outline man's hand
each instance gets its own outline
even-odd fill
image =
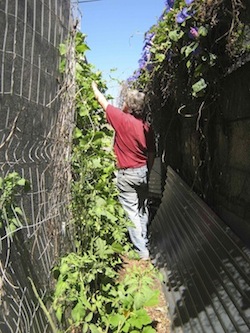
[[[101,105],[104,110],[106,111],[106,109],[108,105],[108,101],[107,101],[105,96],[100,92],[97,85],[95,81],[92,81],[92,87],[95,97],[100,105]]]

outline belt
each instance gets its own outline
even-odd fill
[[[120,171],[124,171],[128,170],[131,171],[129,170],[133,171],[134,170],[135,171],[142,168],[147,168],[147,165],[142,165],[144,166],[136,167],[132,167],[124,168],[120,168],[119,167],[118,172]]]

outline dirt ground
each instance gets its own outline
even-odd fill
[[[159,299],[159,303],[155,306],[146,308],[147,311],[149,315],[152,320],[157,333],[170,333],[170,321],[168,317],[168,312],[167,305],[164,294],[162,289],[161,282],[156,276],[154,279],[154,284],[153,288],[160,291]],[[145,269],[145,272],[152,264],[151,265],[150,261],[143,261],[124,258],[123,268],[120,275],[125,274],[126,274],[126,270],[131,269],[133,266],[140,267],[142,270]]]

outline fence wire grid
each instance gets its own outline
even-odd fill
[[[11,221],[1,221],[0,232],[0,332],[7,333],[50,332],[50,328],[34,294],[29,279],[33,281],[42,300],[49,286],[50,273],[57,257],[71,245],[69,224],[70,218],[69,210],[71,173],[70,167],[71,137],[74,124],[74,58],[73,31],[77,2],[73,6],[69,0],[0,0],[0,169],[2,179],[14,171],[29,182],[31,188],[17,197],[22,214],[17,214],[13,207],[13,213],[18,221],[18,227],[11,233],[8,228]],[[60,83],[59,65],[60,59],[58,48],[66,39],[70,40],[67,57],[68,63],[65,79]]]

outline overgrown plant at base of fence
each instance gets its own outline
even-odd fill
[[[23,178],[16,172],[11,172],[4,177],[0,177],[0,223],[1,237],[8,238],[6,237],[12,238],[17,229],[21,229],[22,227],[23,212],[17,203],[16,196],[22,192],[28,190],[30,186],[27,180]]]
[[[0,265],[0,306],[3,302],[3,297],[5,294],[4,288],[6,284],[10,286],[14,289],[15,287],[13,284],[12,279],[7,272],[9,257],[10,259],[11,245],[10,247],[11,242],[15,239],[16,233],[23,228],[23,218],[24,220],[23,212],[18,202],[18,198],[23,192],[27,192],[30,187],[30,185],[28,181],[20,176],[17,172],[10,172],[4,177],[0,177],[0,258],[1,256]]]
[[[145,271],[134,268],[122,281],[118,281],[118,273],[114,266],[109,268],[108,264],[116,252],[112,250],[110,246],[105,246],[100,240],[96,247],[96,252],[91,254],[87,253],[80,255],[73,253],[62,259],[60,267],[54,271],[58,274],[53,306],[56,311],[57,318],[60,323],[66,322],[67,332],[75,331],[73,332],[90,332],[94,333],[107,332],[136,332],[151,333],[156,332],[152,326],[152,320],[148,315],[145,308],[147,306],[153,306],[157,304],[158,300],[159,291],[152,289],[153,285],[153,277],[156,275],[154,267],[149,268]]]
[[[100,110],[91,88],[92,80],[96,81],[101,90],[105,93],[106,87],[101,78],[101,72],[96,72],[91,64],[87,63],[85,59],[85,53],[88,48],[85,42],[85,34],[77,33],[75,42],[76,58],[76,127],[74,133],[72,164],[73,176],[71,209],[73,216],[75,251],[64,256],[53,270],[55,281],[55,288],[52,293],[52,309],[57,321],[58,332],[88,332],[95,333],[106,332],[153,333],[152,319],[147,314],[145,307],[157,304],[159,291],[152,289],[153,279],[157,273],[153,266],[149,267],[146,273],[135,268],[123,280],[119,282],[119,270],[122,264],[121,254],[131,251],[127,236],[127,222],[124,216],[124,212],[117,200],[117,191],[115,183],[115,170],[114,157],[112,149],[113,133],[106,121],[104,112]],[[67,58],[67,44],[61,44],[60,51],[62,56]],[[62,61],[60,68],[63,73],[66,61]]]

